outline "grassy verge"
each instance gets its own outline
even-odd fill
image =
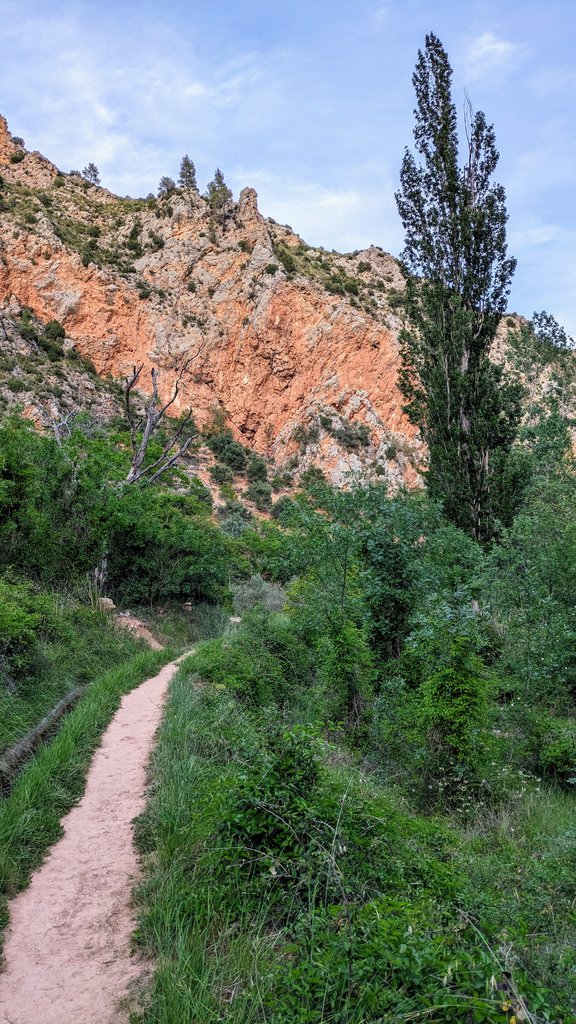
[[[561,793],[540,850],[547,865],[542,870],[536,838],[548,801],[547,794],[529,794],[514,820],[524,819],[525,843],[504,839],[505,820],[486,820],[467,830],[453,822],[416,816],[361,770],[350,756],[303,729],[288,726],[277,710],[247,710],[222,686],[193,687],[194,659],[185,664],[175,680],[152,766],[152,786],[148,808],[139,820],[137,832],[146,877],[137,895],[140,917],[137,941],[157,965],[145,1005],[133,1011],[132,1020],[148,1024],[218,1024],[322,1024],[391,1024],[419,1020],[503,1024],[514,1019],[571,1024],[567,936],[570,851],[566,847],[556,882],[551,863],[569,837]],[[539,941],[525,931],[535,899],[544,913]],[[530,942],[550,957],[563,958],[551,976],[530,954]],[[565,916],[561,943],[557,943],[546,902]],[[516,894],[510,886],[511,846]],[[536,893],[545,876],[548,886]]]
[[[43,594],[42,599],[49,609],[41,625],[30,657],[22,671],[11,682],[0,681],[0,754],[19,740],[43,718],[65,695],[75,688],[89,684],[111,669],[131,659],[142,649],[142,645],[127,633],[116,628],[109,615],[58,596]]]
[[[156,958],[158,967],[153,984],[151,1003],[145,1014],[145,1021],[209,1022],[218,1020],[221,999],[232,993],[239,977],[266,961],[270,941],[264,934],[265,913],[258,918],[240,899],[235,909],[229,904],[228,895],[212,876],[210,841],[219,820],[219,795],[238,764],[227,765],[227,751],[254,737],[254,729],[247,717],[237,708],[222,704],[190,689],[190,673],[184,668],[173,683],[169,704],[153,760],[151,801],[138,823],[137,842],[147,861],[147,877],[136,898],[143,914],[137,940]],[[249,1021],[253,1015],[248,1011],[241,1019]]]
[[[80,702],[65,719],[54,741],[42,746],[18,779],[9,797],[0,803],[0,932],[7,923],[7,904],[9,899],[27,885],[32,872],[41,862],[46,851],[61,835],[60,819],[77,801],[83,792],[87,771],[94,751],[104,730],[118,707],[122,696],[157,671],[171,658],[170,652],[165,650],[158,652],[141,652],[126,663],[104,673],[90,685]]]

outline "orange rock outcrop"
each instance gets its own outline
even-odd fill
[[[27,153],[14,162],[14,153],[23,152],[0,117],[0,174],[4,182],[0,207],[0,300],[30,306],[41,320],[59,319],[78,351],[91,360],[100,374],[121,377],[135,364],[159,368],[163,394],[167,397],[184,365],[186,369],[174,412],[191,407],[199,424],[220,408],[240,440],[282,463],[298,453],[301,468],[313,463],[327,471],[335,483],[343,483],[350,472],[388,478],[392,483],[416,481],[420,448],[403,414],[397,389],[398,325],[390,299],[402,280],[395,260],[378,248],[346,256],[309,248],[289,229],[265,220],[258,211],[256,192],[248,188],[216,218],[198,192],[178,193],[160,200],[121,200],[73,175],[63,175],[40,154]]]

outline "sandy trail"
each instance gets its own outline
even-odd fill
[[[124,697],[93,758],[83,798],[62,821],[65,832],[31,880],[31,885],[10,903],[10,924],[5,946],[6,970],[0,974],[0,1024],[120,1024],[128,1019],[118,1005],[131,983],[142,973],[142,966],[130,954],[130,941],[136,923],[130,903],[139,863],[133,845],[132,821],[145,806],[146,769],[162,714],[164,697],[178,663],[172,663]]]

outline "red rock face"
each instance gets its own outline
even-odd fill
[[[344,483],[348,472],[395,482],[416,482],[420,449],[402,411],[397,387],[398,325],[389,300],[402,281],[394,259],[376,247],[347,257],[308,248],[291,230],[265,221],[258,211],[256,193],[249,188],[215,220],[199,193],[179,193],[160,202],[122,200],[73,176],[58,176],[57,168],[38,154],[28,154],[17,164],[9,160],[17,148],[0,118],[0,166],[7,209],[0,213],[0,298],[30,306],[42,320],[59,319],[80,353],[91,360],[99,373],[122,377],[134,364],[160,368],[162,394],[167,397],[183,364],[188,364],[174,412],[191,407],[199,424],[223,408],[235,433],[245,443],[283,463],[297,453],[301,469],[313,463],[323,468],[335,483]]]

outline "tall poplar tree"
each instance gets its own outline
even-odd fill
[[[508,510],[498,507],[498,495],[511,490],[500,485],[519,420],[521,392],[519,385],[506,379],[501,368],[490,361],[489,352],[504,311],[516,262],[507,255],[505,191],[491,180],[499,158],[493,130],[481,112],[473,113],[468,103],[465,116],[466,156],[460,166],[457,115],[451,92],[452,69],[440,40],[430,33],[419,55],[413,79],[416,95],[414,136],[416,156],[406,149],[401,169],[401,187],[395,198],[405,230],[405,246],[402,256],[407,283],[405,308],[407,325],[401,336],[402,364],[400,386],[410,421],[417,425],[429,450],[427,478],[430,495],[442,500],[448,518],[481,541],[491,537],[496,516],[505,517]]]

